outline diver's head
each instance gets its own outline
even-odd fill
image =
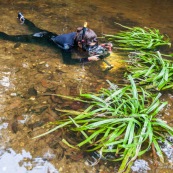
[[[92,30],[88,28],[85,26],[83,27],[81,27],[77,28],[76,43],[77,41],[79,48],[80,46],[83,50],[87,51],[92,47],[94,47],[98,45],[98,42],[96,33]]]

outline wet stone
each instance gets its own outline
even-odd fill
[[[56,156],[53,150],[47,147],[48,148],[46,148],[41,152],[43,152],[42,156],[43,154],[43,159],[48,160],[48,161],[52,160],[56,158]]]
[[[32,124],[31,124],[26,125],[31,129],[33,130],[35,128],[40,127],[46,123],[43,121],[38,121],[40,122],[36,122]]]
[[[70,108],[74,110],[78,110],[84,107],[84,103],[78,101],[74,101],[71,105],[70,103]]]
[[[15,49],[21,46],[21,43],[17,42],[19,43],[14,44],[14,47]]]
[[[15,121],[11,124],[11,128],[13,133],[17,133],[18,129],[18,124],[17,120]]]

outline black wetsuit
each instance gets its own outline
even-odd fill
[[[7,35],[6,33],[0,32],[0,39],[8,40],[11,41],[16,42],[20,42],[33,43],[42,44],[46,43],[46,45],[53,45],[60,48],[63,51],[61,51],[64,63],[69,64],[73,64],[77,62],[81,62],[87,61],[88,58],[84,58],[72,59],[72,54],[71,50],[76,47],[77,49],[77,43],[75,42],[76,32],[73,32],[65,34],[58,35],[54,33],[44,30],[41,29],[35,26],[32,22],[27,19],[26,18],[24,24],[35,34],[27,35]]]
[[[75,42],[76,32],[72,32],[72,33],[65,34],[54,36],[51,37],[51,40],[59,47],[65,50],[68,50],[74,47],[75,46]]]

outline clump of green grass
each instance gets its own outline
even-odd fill
[[[34,138],[41,137],[61,128],[67,128],[72,131],[80,133],[84,137],[76,146],[69,144],[64,138],[62,142],[75,149],[84,149],[89,152],[95,151],[99,153],[101,158],[109,159],[106,156],[112,154],[111,160],[121,162],[118,173],[129,172],[133,163],[137,158],[152,149],[155,154],[156,152],[161,162],[164,162],[164,157],[161,149],[159,145],[159,141],[165,141],[165,136],[169,135],[173,136],[173,128],[169,126],[166,122],[159,118],[158,116],[165,106],[166,106],[167,102],[161,102],[159,99],[161,95],[160,93],[154,95],[147,89],[161,90],[171,88],[173,87],[173,63],[170,61],[162,58],[161,52],[148,52],[160,46],[165,45],[171,46],[169,39],[160,34],[159,30],[153,29],[136,27],[132,28],[120,25],[129,31],[122,31],[114,35],[105,35],[106,38],[114,43],[118,49],[138,51],[138,53],[134,52],[129,61],[131,65],[128,68],[130,75],[126,76],[128,79],[130,84],[120,88],[108,81],[110,88],[101,90],[99,94],[81,94],[81,98],[73,98],[65,96],[60,96],[70,99],[86,102],[89,106],[84,110],[76,111],[55,109],[58,111],[63,113],[63,118],[64,119],[49,123],[55,127],[45,133]],[[147,52],[142,52],[142,50],[150,50]]]
[[[132,56],[131,55],[129,61],[131,65],[130,64],[127,68],[129,72],[132,76],[136,82],[138,84],[146,88],[156,90],[163,90],[168,89],[173,87],[173,61],[165,59],[161,53],[159,51],[155,52],[140,52],[136,53],[134,52]],[[168,56],[169,55],[164,55],[164,56]]]
[[[126,50],[132,50],[130,51],[137,50],[155,50],[157,47],[165,45],[171,46],[168,36],[161,34],[159,30],[157,29],[152,29],[145,27],[146,28],[136,27],[131,28],[131,27],[124,26],[118,23],[115,23],[127,29],[127,31],[120,31],[120,32],[113,35],[105,34],[105,38],[112,42],[117,49]]]
[[[82,99],[76,98],[78,100],[86,102],[90,105],[84,111],[57,110],[64,113],[68,118],[50,123],[56,126],[49,131],[37,137],[43,136],[61,128],[68,127],[71,131],[80,132],[83,136],[83,140],[75,146],[68,145],[74,148],[86,147],[86,151],[90,152],[93,151],[97,151],[102,158],[106,158],[107,154],[111,153],[114,157],[113,161],[122,161],[118,173],[125,172],[123,171],[129,172],[131,166],[137,157],[142,155],[151,149],[151,145],[154,145],[156,151],[161,161],[164,162],[164,158],[160,147],[158,143],[160,141],[164,141],[165,137],[165,134],[173,135],[173,129],[164,121],[158,118],[157,116],[167,103],[159,101],[160,93],[155,96],[142,88],[137,86],[131,76],[128,76],[131,84],[120,88],[116,86],[108,81],[110,85],[110,89],[102,89],[99,94],[81,94]]]

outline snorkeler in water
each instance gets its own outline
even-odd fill
[[[81,62],[96,61],[100,59],[102,59],[108,56],[109,56],[109,52],[111,51],[112,45],[113,44],[103,44],[99,45],[98,43],[97,36],[94,31],[88,28],[87,27],[87,23],[85,23],[83,27],[78,27],[76,32],[73,32],[65,34],[58,35],[54,33],[44,30],[41,29],[35,26],[32,22],[25,18],[21,12],[18,13],[18,18],[21,23],[27,25],[29,29],[31,29],[34,33],[35,34],[27,35],[7,35],[6,33],[0,32],[0,38],[6,40],[17,42],[24,42],[31,43],[35,42],[37,43],[41,43],[45,42],[50,44],[50,43],[58,47],[62,50],[62,54],[64,62],[65,63],[80,61]],[[72,58],[71,54],[71,50],[74,48],[78,48],[78,47],[88,53],[88,56],[84,58],[74,59]]]

